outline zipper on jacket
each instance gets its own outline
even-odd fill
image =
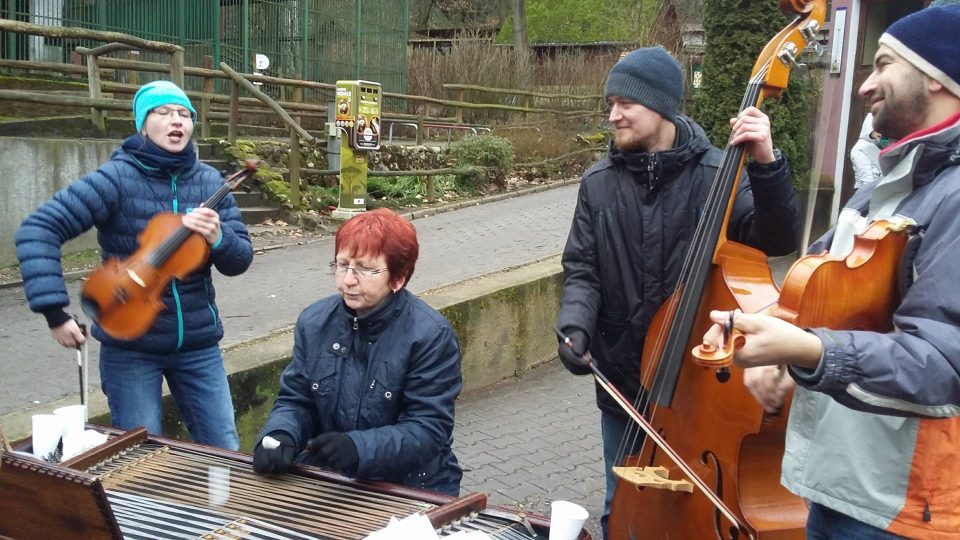
[[[358,330],[358,317],[354,317],[353,320],[352,329],[354,330]]]
[[[184,323],[181,302],[176,285],[175,277],[171,282],[171,291],[175,301],[176,309],[178,335],[176,351],[180,351],[183,345],[184,337]],[[171,174],[172,204],[173,213],[178,213],[178,203],[177,186],[178,174]]]

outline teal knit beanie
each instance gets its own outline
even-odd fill
[[[621,97],[640,104],[669,120],[674,120],[682,97],[683,87],[682,72],[679,64],[663,47],[650,47],[635,50],[623,58],[611,69],[606,82],[604,96],[608,100],[613,96]]]
[[[135,123],[137,132],[141,131],[143,124],[148,113],[154,108],[165,105],[181,105],[189,110],[196,116],[196,111],[184,91],[170,81],[158,80],[144,85],[138,90],[133,99],[133,110],[135,118]]]

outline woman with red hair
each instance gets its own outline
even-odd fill
[[[339,293],[315,303],[302,312],[296,325],[293,359],[281,376],[280,392],[254,451],[254,470],[261,474],[286,472],[294,461],[325,467],[352,477],[381,480],[458,496],[462,471],[451,449],[454,423],[454,402],[462,387],[459,344],[451,326],[445,318],[405,288],[414,271],[419,249],[414,226],[390,210],[378,209],[355,216],[341,226],[336,235],[335,258],[330,264]]]

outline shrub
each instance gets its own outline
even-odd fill
[[[506,138],[494,135],[484,134],[482,135],[470,135],[450,145],[449,155],[457,168],[464,168],[474,166],[485,167],[483,172],[470,175],[465,179],[465,186],[479,191],[487,181],[491,182],[502,189],[506,186],[506,176],[511,171],[515,158],[514,148]]]

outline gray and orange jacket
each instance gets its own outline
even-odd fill
[[[906,138],[883,152],[880,162],[886,177],[858,191],[846,206],[865,213],[876,190],[897,176],[912,188],[897,208],[896,213],[914,219],[924,233],[912,265],[914,279],[894,314],[894,330],[888,333],[811,329],[824,343],[824,356],[815,372],[790,369],[799,385],[791,407],[781,482],[795,494],[887,531],[910,538],[960,539],[960,301],[956,277],[960,271],[960,114],[952,119]],[[812,246],[810,252],[821,252],[832,240],[833,230]]]

